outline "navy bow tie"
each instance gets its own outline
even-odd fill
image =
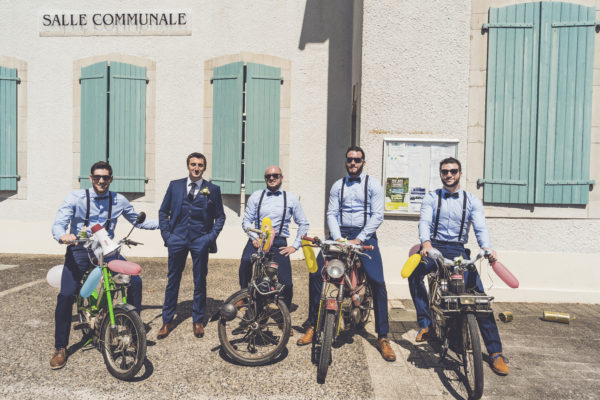
[[[95,200],[99,200],[108,199],[108,196],[104,195],[106,196],[97,196],[96,195]]]
[[[458,192],[450,193],[446,192],[445,194],[444,192],[444,199],[453,198],[459,199],[459,194]]]
[[[359,177],[349,177],[348,180],[349,183],[354,182],[361,182],[361,178]]]
[[[267,196],[278,196],[282,193],[279,191],[274,191],[276,192],[271,191],[268,191],[267,194]]]

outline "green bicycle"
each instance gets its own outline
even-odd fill
[[[104,256],[116,254],[118,258],[122,245],[133,246],[141,244],[127,238],[134,228],[145,220],[145,213],[141,212],[129,234],[116,245],[108,239],[107,246],[104,227],[97,225],[92,228],[93,235],[89,238],[79,239],[78,242],[90,247],[94,251],[98,265],[84,276],[83,284],[76,300],[79,321],[74,328],[83,332],[85,345],[93,344],[102,352],[105,364],[109,372],[115,377],[122,380],[129,380],[137,374],[146,359],[146,332],[141,319],[133,306],[127,303],[126,291],[131,275],[139,275],[141,267],[134,263],[118,259],[105,263]]]

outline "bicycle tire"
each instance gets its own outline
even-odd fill
[[[227,357],[240,364],[248,366],[257,366],[266,364],[273,361],[282,353],[288,342],[291,328],[291,318],[288,309],[282,299],[271,297],[263,299],[264,303],[257,312],[253,308],[249,290],[244,288],[231,296],[227,302],[233,304],[237,310],[235,318],[227,322],[224,318],[219,319],[218,334],[221,346]]]
[[[429,304],[430,318],[430,322],[429,337],[439,339],[437,340],[442,340],[443,333],[442,330],[442,318],[439,314],[434,311],[433,306],[439,307],[441,304],[441,299],[442,293],[437,278],[431,278],[429,286],[429,296],[430,300]]]
[[[109,372],[115,377],[121,380],[128,380],[134,377],[141,368],[146,358],[146,333],[140,317],[133,307],[127,307],[127,305],[119,305],[114,308],[115,330],[111,329],[110,319],[107,315],[103,322],[100,334],[100,346],[104,359],[105,364]]]
[[[469,398],[475,400],[480,399],[483,393],[484,381],[481,347],[477,321],[475,315],[471,313],[467,313],[463,315],[462,324],[462,347],[463,369],[465,377],[465,385],[469,395]]]
[[[332,311],[326,311],[323,332],[323,337],[321,345],[317,375],[317,381],[320,383],[324,383],[328,370],[329,365],[332,361],[331,352],[334,333],[336,312]]]

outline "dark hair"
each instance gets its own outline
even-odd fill
[[[459,171],[462,171],[461,166],[461,162],[455,158],[451,157],[450,157],[443,159],[440,163],[439,168],[441,172],[441,170],[443,165],[445,164],[449,164],[454,163],[458,165],[458,166]]]
[[[362,156],[362,160],[365,160],[365,154],[364,150],[360,147],[355,145],[350,147],[346,150],[346,156],[347,156],[349,152],[353,151],[357,152],[361,152]]]
[[[112,168],[108,162],[103,161],[99,161],[95,163],[94,163],[91,168],[89,173],[93,175],[95,170],[98,169],[105,169],[109,171],[109,175],[112,176],[113,172]]]
[[[204,155],[198,152],[194,152],[187,156],[186,165],[189,165],[189,162],[191,158],[199,158],[203,160],[205,165],[205,167],[207,163],[206,158]]]

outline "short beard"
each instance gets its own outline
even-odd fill
[[[361,175],[363,170],[364,164],[360,166],[356,174],[354,175],[351,174],[348,166],[346,166],[347,171],[349,175],[354,176],[359,176]]]
[[[444,182],[444,186],[451,188],[454,188],[459,185],[460,181],[460,178],[458,178],[458,180],[457,178],[453,184],[451,184],[451,185]]]

